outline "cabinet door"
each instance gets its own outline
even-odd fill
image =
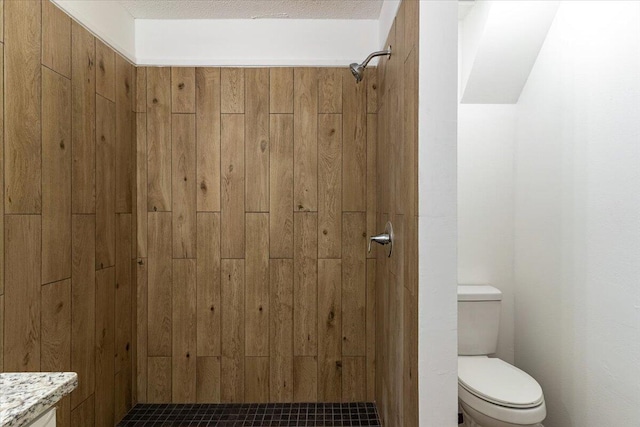
[[[27,425],[30,427],[56,427],[56,408],[54,407],[47,410],[29,424]]]

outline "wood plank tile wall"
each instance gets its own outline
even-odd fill
[[[76,371],[79,375],[79,387],[58,405],[58,426],[113,426],[134,403],[135,354],[136,249],[135,191],[134,67],[47,0],[0,2],[4,26],[0,28],[0,92],[5,102],[0,104],[0,179],[4,179],[0,201],[0,280],[0,371]]]
[[[136,161],[137,295],[137,391],[140,402],[373,401],[375,386],[375,259],[366,257],[366,234],[375,228],[376,74],[374,67],[359,86],[346,68],[137,68],[135,105],[137,137]]]
[[[367,292],[367,298],[376,298],[376,331],[367,330],[367,337],[373,336],[376,348],[375,397],[384,426],[418,426],[417,349],[417,298],[418,286],[417,213],[418,85],[418,52],[419,0],[403,0],[400,6],[387,39],[393,50],[391,58],[381,60],[378,67],[377,117],[371,115],[367,127],[369,134],[377,128],[377,153],[370,155],[385,160],[378,163],[375,190],[369,197],[376,198],[377,216],[367,218],[367,224],[377,221],[380,230],[389,219],[392,223],[398,244],[394,246],[394,254],[389,259],[379,250],[376,265],[367,270],[367,280],[375,280],[377,288],[375,294]]]

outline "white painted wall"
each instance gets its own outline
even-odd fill
[[[465,20],[465,49],[469,51],[464,53],[462,103],[492,104],[516,103],[547,34],[558,7],[559,1],[519,0],[517,1],[480,1],[473,8]]]
[[[497,356],[510,363],[514,363],[514,293],[515,287],[514,270],[514,157],[516,129],[516,105],[470,105],[460,104],[458,113],[458,282],[462,284],[491,284],[503,292],[500,328]]]
[[[491,7],[492,1],[477,0],[473,2],[473,6],[465,6],[470,9],[464,18],[460,21],[459,34],[459,73],[460,77],[459,88],[459,95],[462,97],[474,64],[475,59],[482,40],[485,28]]]
[[[586,1],[563,1],[515,108],[515,148],[506,143],[513,127],[499,105],[460,106],[459,171],[460,279],[470,281],[508,272],[504,264],[509,255],[502,251],[481,252],[483,243],[505,247],[510,237],[496,235],[513,225],[514,341],[515,364],[535,377],[543,386],[548,412],[545,427],[640,426],[640,78],[640,2]],[[513,185],[513,221],[503,216],[508,208],[508,185]],[[479,199],[474,191],[489,184],[495,188]],[[513,182],[505,168],[513,154]],[[499,355],[506,358],[507,353],[501,341]],[[506,314],[500,327],[510,327]]]
[[[378,49],[384,49],[388,46],[384,46],[385,43],[396,16],[402,0],[384,0],[380,11],[380,15],[378,19],[378,23],[379,27],[378,32]]]
[[[419,142],[418,146],[419,176],[419,294],[418,319],[419,409],[420,425],[428,427],[451,427],[457,425],[457,306],[456,283],[457,279],[456,240],[457,217],[456,210],[456,187],[457,67],[457,1],[440,0],[420,2],[419,67]]]
[[[294,20],[290,19],[266,20],[136,20],[136,46],[137,64],[142,65],[238,66],[346,66],[352,62],[360,62],[372,51],[378,50],[379,26],[377,20]]]
[[[184,20],[172,19],[157,20],[147,19],[134,19],[119,2],[108,0],[52,0],[60,7],[100,38],[136,65],[179,66],[346,66],[352,62],[360,62],[372,52],[384,48],[384,42],[400,4],[400,0],[384,0],[379,19],[365,20],[327,19],[264,19],[256,20],[224,19],[215,20],[209,19]],[[378,64],[375,57],[371,65]]]
[[[515,357],[517,365],[529,372],[543,385],[549,414],[545,427],[640,426],[640,2],[586,1],[565,1],[561,6],[520,99],[518,111],[516,170],[515,250],[516,302]]]

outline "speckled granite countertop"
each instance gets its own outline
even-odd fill
[[[54,405],[63,397],[76,388],[78,383],[77,374],[72,372],[52,373],[30,372],[26,373],[0,373],[0,427],[19,427],[27,425],[45,410]]]

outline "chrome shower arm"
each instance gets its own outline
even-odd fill
[[[365,59],[361,65],[365,68],[371,60],[375,57],[388,55],[389,57],[391,54],[391,47],[389,47],[389,49],[378,51],[372,53]]]

